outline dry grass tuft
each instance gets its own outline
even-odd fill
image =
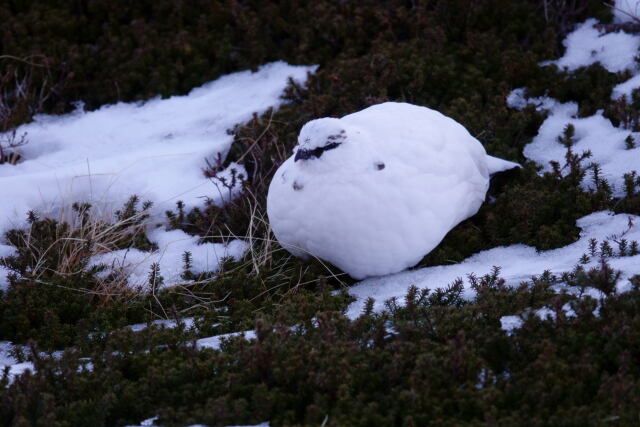
[[[87,204],[76,203],[58,209],[57,218],[40,218],[32,211],[28,216],[29,226],[25,229],[15,229],[6,233],[7,242],[16,248],[18,256],[14,258],[15,269],[23,276],[40,283],[51,283],[53,278],[71,279],[84,277],[87,273],[96,273],[98,269],[89,265],[94,256],[125,248],[134,247],[145,249],[153,248],[144,233],[147,225],[149,204],[144,204],[141,210],[137,209],[138,198],[134,196],[127,202],[122,210],[111,212],[99,212]],[[128,293],[126,276],[115,271],[101,278],[97,275],[97,286],[91,289],[87,288],[75,289],[80,291],[108,297],[112,297]]]

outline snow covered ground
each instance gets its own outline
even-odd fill
[[[107,216],[134,194],[153,202],[152,219],[162,219],[164,211],[173,208],[178,200],[184,201],[187,207],[202,205],[205,197],[220,202],[235,191],[205,177],[202,171],[208,161],[214,163],[218,157],[224,159],[234,138],[226,132],[237,124],[250,120],[254,112],[260,114],[283,103],[281,97],[290,77],[303,84],[308,74],[316,69],[312,66],[291,66],[280,61],[262,66],[257,72],[245,71],[227,75],[193,90],[187,95],[136,103],[122,103],[104,106],[96,111],[84,112],[80,104],[74,113],[61,116],[37,116],[32,123],[21,126],[15,131],[18,136],[26,134],[27,144],[19,148],[24,160],[15,166],[5,165],[0,168],[0,186],[4,202],[0,204],[0,235],[11,228],[24,226],[27,211],[32,210],[57,219],[72,202],[91,202],[94,211]],[[179,231],[165,232],[161,229],[150,230],[150,238],[159,245],[159,251],[152,254],[133,250],[109,254],[95,261],[127,267],[134,283],[145,280],[151,264],[158,261],[167,285],[179,280],[182,253],[188,249],[194,256],[194,273],[215,270],[222,256],[240,257],[246,248],[242,243],[197,245],[197,240]],[[0,266],[0,288],[6,283],[6,272]],[[0,256],[6,256],[9,249],[0,243]],[[10,134],[3,134],[0,140],[10,138]],[[244,173],[243,169],[236,165],[237,173]]]
[[[589,161],[597,162],[601,167],[601,177],[606,179],[613,189],[615,196],[619,197],[624,194],[624,174],[640,168],[640,148],[626,149],[625,139],[631,135],[635,140],[640,141],[640,132],[634,132],[618,127],[614,127],[610,120],[604,117],[601,110],[588,117],[578,117],[578,104],[574,102],[560,103],[550,98],[544,99],[538,98],[525,100],[517,98],[522,92],[512,93],[509,100],[512,106],[520,105],[524,102],[536,105],[539,110],[548,110],[548,115],[532,142],[524,147],[524,156],[542,166],[544,171],[551,171],[550,161],[556,161],[564,165],[566,147],[556,139],[568,124],[572,124],[575,129],[573,152],[577,154],[589,151],[593,154]],[[582,184],[587,189],[593,185],[589,175]]]
[[[464,296],[470,300],[475,296],[474,292],[469,286],[469,274],[480,276],[491,273],[493,266],[501,267],[500,276],[506,280],[508,284],[517,285],[546,270],[556,274],[571,271],[579,261],[583,254],[589,254],[589,239],[596,238],[599,244],[607,238],[613,248],[618,248],[613,241],[623,237],[626,241],[640,240],[640,217],[621,214],[615,215],[606,211],[591,214],[578,220],[578,226],[582,229],[579,240],[568,246],[553,250],[537,252],[535,248],[524,245],[516,245],[494,248],[474,255],[458,264],[429,267],[381,277],[367,279],[351,287],[348,292],[358,300],[349,307],[347,314],[353,319],[360,314],[368,297],[373,297],[376,301],[374,308],[381,310],[385,300],[396,296],[401,304],[409,287],[413,285],[421,289],[429,289],[444,288],[459,278],[464,280],[465,287]],[[623,272],[618,288],[622,292],[628,288],[628,278],[636,274],[640,274],[640,255],[633,256],[615,257],[609,260],[612,267]],[[596,266],[598,262],[598,257],[592,257],[585,268]],[[629,218],[634,225],[629,228]]]
[[[574,71],[581,67],[589,66],[597,62],[611,72],[634,71],[636,67],[635,57],[640,44],[640,40],[637,36],[620,31],[609,33],[603,33],[596,28],[598,21],[594,19],[588,19],[567,36],[563,43],[566,49],[565,55],[557,60],[545,61],[542,65],[556,64],[558,68]]]
[[[602,175],[613,187],[615,196],[622,196],[624,192],[623,175],[634,170],[640,170],[640,144],[634,149],[626,149],[625,139],[630,136],[636,141],[640,141],[640,132],[633,132],[622,127],[616,127],[599,111],[588,117],[578,117],[578,104],[574,102],[561,103],[549,97],[527,98],[525,87],[512,91],[507,100],[510,107],[520,109],[529,104],[535,105],[539,111],[548,111],[548,116],[540,128],[538,135],[524,148],[524,155],[544,167],[543,171],[550,171],[549,161],[556,161],[563,164],[566,147],[556,140],[568,123],[575,127],[575,143],[573,147],[574,152],[579,154],[588,150],[593,154],[592,160],[598,162],[602,167]],[[575,29],[564,41],[566,52],[560,59],[541,63],[545,66],[554,64],[560,68],[570,71],[598,62],[611,72],[630,71],[633,75],[630,79],[614,87],[611,97],[615,99],[622,97],[630,98],[632,91],[640,86],[640,70],[635,60],[640,46],[640,36],[623,32],[604,33],[596,28],[597,20],[589,19]],[[632,2],[618,1],[631,7]],[[587,188],[590,184],[587,179],[584,184]]]
[[[256,332],[253,330],[243,331],[230,333],[203,338],[196,341],[196,347],[199,349],[203,349],[205,348],[219,350],[221,345],[224,340],[235,337],[240,336],[247,340],[252,340],[256,338]]]
[[[179,323],[175,320],[160,319],[152,322],[151,321],[151,325],[163,328],[172,329],[178,327]],[[181,317],[180,322],[184,328],[186,330],[194,328],[194,317],[187,317],[182,319]],[[134,332],[139,332],[147,328],[149,324],[145,323],[140,323],[136,324],[130,325],[127,327]]]
[[[4,290],[8,284],[7,276],[9,272],[0,264],[0,290]],[[0,241],[0,258],[12,255],[14,251],[13,247],[7,245],[3,245]]]
[[[10,351],[13,349],[13,345],[7,341],[0,341],[0,377],[6,365],[9,367],[9,381],[12,381],[14,377],[20,375],[26,371],[29,370],[33,371],[34,368],[32,362],[18,362],[14,357],[10,355]]]
[[[114,268],[120,271],[125,271],[130,285],[141,285],[147,282],[150,269],[153,263],[159,263],[165,286],[177,284],[184,281],[181,277],[183,270],[182,255],[187,251],[192,254],[193,262],[192,273],[197,273],[213,271],[217,270],[221,259],[228,257],[238,260],[242,257],[248,246],[243,240],[230,240],[227,244],[213,243],[199,243],[199,237],[191,236],[180,230],[167,231],[160,227],[147,231],[147,237],[159,247],[159,251],[147,252],[135,249],[123,249],[99,255],[92,257],[91,265],[103,264]]]

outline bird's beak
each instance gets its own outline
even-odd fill
[[[298,149],[294,158],[294,162],[296,162],[299,160],[305,160],[309,158],[310,156],[310,152],[307,150],[302,149]]]

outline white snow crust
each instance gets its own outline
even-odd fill
[[[591,152],[592,156],[588,161],[596,162],[601,166],[602,172],[601,176],[607,180],[613,187],[615,196],[622,196],[624,192],[624,174],[636,170],[640,170],[640,148],[626,150],[625,140],[630,134],[635,139],[640,141],[640,133],[613,126],[610,120],[604,117],[602,111],[598,111],[595,115],[581,118],[577,116],[578,112],[578,106],[575,102],[563,103],[550,100],[544,105],[551,106],[548,116],[541,126],[536,136],[524,149],[524,156],[544,167],[542,172],[552,170],[549,162],[554,161],[564,164],[566,149],[557,139],[562,133],[567,124],[572,124],[575,129],[573,152],[577,154],[587,151]],[[591,182],[588,177],[583,183],[584,188],[591,188]]]
[[[501,322],[501,329],[510,335],[516,330],[522,327],[525,319],[532,314],[544,321],[548,320],[551,321],[556,321],[557,316],[555,311],[549,307],[544,307],[532,311],[530,310],[520,315],[514,315],[502,316],[500,320]],[[569,303],[567,303],[562,306],[562,310],[566,318],[572,318],[578,316]]]
[[[249,330],[243,331],[229,333],[198,339],[196,342],[196,348],[200,349],[204,349],[206,348],[210,349],[219,350],[221,345],[224,340],[235,337],[241,336],[246,340],[251,340],[256,339],[256,332],[253,330]]]
[[[564,56],[557,60],[543,62],[542,65],[556,64],[559,68],[571,71],[599,62],[603,67],[612,72],[619,72],[627,70],[635,71],[637,67],[635,60],[640,44],[640,38],[622,31],[607,33],[600,32],[595,26],[598,22],[594,19],[588,19],[567,36],[563,43],[566,48]]]
[[[631,102],[631,96],[634,89],[640,88],[640,74],[637,74],[628,80],[615,86],[612,92],[612,99],[616,100],[625,97],[627,102]]]
[[[194,328],[195,323],[193,317],[188,317],[184,318],[181,318],[179,322],[173,319],[162,319],[156,320],[150,323],[151,325],[169,329],[177,328],[179,324],[182,324],[186,330]],[[140,323],[127,326],[127,327],[134,332],[139,332],[147,328],[149,324],[147,323]]]
[[[294,153],[276,172],[269,188],[267,211],[275,235],[280,243],[296,256],[307,258],[311,255],[332,263],[356,279],[398,272],[414,265],[437,245],[452,228],[463,220],[475,214],[484,201],[491,172],[517,167],[514,163],[488,156],[483,147],[462,125],[434,110],[410,104],[389,102],[372,106],[339,119],[325,118],[311,121],[303,126]],[[318,156],[296,160],[300,155],[337,144]]]
[[[257,72],[245,71],[227,75],[193,90],[187,95],[141,102],[106,105],[95,111],[84,112],[80,105],[73,113],[61,116],[37,115],[32,123],[21,126],[15,131],[18,136],[25,134],[29,144],[19,148],[24,161],[14,166],[6,165],[0,167],[0,186],[4,203],[0,204],[0,234],[11,228],[24,226],[27,211],[34,209],[42,214],[55,217],[58,211],[74,202],[83,201],[91,203],[95,211],[108,212],[119,208],[132,195],[154,202],[152,219],[162,219],[164,211],[173,208],[177,200],[185,201],[187,208],[202,204],[205,197],[221,203],[237,194],[238,188],[226,189],[219,181],[207,179],[202,172],[206,159],[213,163],[219,158],[224,160],[234,136],[226,133],[236,125],[250,120],[254,112],[260,114],[283,103],[281,96],[290,78],[300,83],[304,82],[308,73],[315,70],[315,66],[291,66],[281,61],[262,66]],[[157,229],[151,231],[152,239],[161,247],[157,253],[121,252],[100,257],[100,261],[124,264],[138,283],[148,272],[148,266],[153,262],[160,262],[166,285],[174,283],[181,268],[181,253],[187,249],[194,254],[195,271],[215,270],[221,256],[239,257],[244,246],[239,243],[199,246],[197,240],[178,232],[165,233]],[[6,271],[0,267],[0,287],[6,286]],[[247,173],[237,165],[238,173]]]
[[[479,276],[490,274],[493,266],[501,267],[500,276],[511,285],[517,285],[547,270],[554,274],[559,274],[572,270],[583,254],[588,253],[589,239],[594,238],[601,242],[606,239],[614,239],[623,235],[627,241],[640,240],[640,217],[626,214],[614,214],[608,211],[600,211],[579,219],[576,224],[582,229],[579,240],[568,246],[553,250],[537,252],[535,248],[524,245],[514,245],[506,247],[499,247],[478,253],[457,264],[429,267],[387,276],[367,279],[351,287],[348,292],[357,299],[348,309],[347,314],[350,318],[356,318],[361,312],[368,297],[375,298],[374,310],[384,309],[384,301],[394,297],[401,303],[410,286],[414,285],[421,289],[429,289],[444,288],[459,278],[464,281],[465,288],[463,296],[470,300],[476,295],[469,285],[468,274]],[[640,255],[635,256],[615,257],[607,260],[612,267],[623,272],[617,287],[618,292],[623,292],[629,289],[629,277],[640,273]],[[588,268],[598,266],[598,259],[592,259],[583,267]],[[611,241],[614,250],[618,246]],[[630,218],[634,225],[629,228]]]
[[[640,133],[620,127],[615,127],[603,114],[601,110],[588,117],[578,117],[578,105],[574,102],[561,103],[554,99],[547,97],[527,98],[526,88],[516,88],[507,96],[507,105],[520,110],[529,105],[534,105],[538,111],[547,111],[548,115],[540,128],[536,137],[524,149],[524,156],[536,162],[543,167],[542,172],[551,170],[550,162],[555,161],[563,165],[566,149],[557,139],[567,124],[572,124],[575,128],[573,152],[579,154],[589,150],[592,154],[590,161],[597,162],[602,168],[602,176],[612,185],[616,198],[624,195],[624,174],[640,170],[640,143],[632,150],[626,149],[625,139],[630,136],[640,142]],[[572,70],[599,62],[611,72],[630,71],[634,74],[630,79],[614,87],[611,97],[615,100],[625,96],[629,101],[632,91],[640,86],[640,74],[635,60],[640,46],[640,36],[619,32],[604,34],[594,27],[598,22],[594,19],[589,19],[568,35],[563,43],[566,47],[565,55],[560,59],[543,63],[543,65],[554,64]],[[592,182],[586,178],[582,185],[587,189],[592,187]],[[628,1],[627,6],[635,8],[640,2]]]
[[[509,333],[516,329],[518,329],[522,326],[523,322],[522,317],[514,315],[510,315],[508,316],[504,316],[500,318],[501,324],[501,328],[505,331]]]
[[[29,362],[18,362],[14,357],[10,355],[10,352],[14,347],[12,343],[7,341],[0,341],[0,376],[3,371],[5,367],[9,366],[9,382],[11,382],[15,377],[20,375],[29,370],[33,372],[35,370],[33,363]]]
[[[157,263],[160,267],[160,272],[166,286],[182,282],[183,265],[182,256],[186,251],[191,252],[193,260],[192,273],[199,273],[217,270],[222,259],[230,257],[236,260],[241,259],[248,247],[247,243],[241,240],[231,240],[227,244],[213,243],[199,243],[199,237],[191,236],[180,230],[167,231],[161,227],[150,230],[147,234],[148,238],[157,244],[160,249],[153,252],[146,252],[136,249],[126,249],[110,252],[93,257],[90,265],[98,265],[103,264],[109,266],[109,270],[115,270],[124,273],[127,277],[130,285],[139,287],[148,284],[148,277],[152,264]]]
[[[7,276],[10,272],[0,263],[0,290],[5,290],[8,285],[8,281]],[[6,257],[14,254],[15,251],[13,247],[0,243],[0,258]]]
[[[522,109],[529,105],[534,105],[538,111],[546,111],[548,115],[531,143],[527,144],[524,149],[524,156],[543,167],[541,172],[552,171],[550,162],[555,161],[563,165],[565,159],[566,147],[557,140],[567,125],[572,124],[575,129],[573,152],[577,154],[587,151],[591,151],[592,157],[586,162],[597,162],[601,167],[601,177],[606,179],[613,188],[615,196],[620,197],[624,194],[624,174],[634,171],[640,171],[640,149],[636,148],[630,150],[626,149],[625,140],[630,134],[636,141],[640,141],[640,132],[635,132],[619,127],[614,127],[610,120],[603,116],[603,111],[599,110],[593,116],[583,117],[578,117],[578,104],[574,102],[561,103],[554,99],[547,97],[527,98],[525,88],[519,88],[512,91],[507,98],[507,103],[511,108]],[[583,182],[583,187],[587,189],[594,187],[588,176]]]

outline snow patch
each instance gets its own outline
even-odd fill
[[[579,240],[563,248],[538,252],[535,248],[524,245],[514,245],[506,247],[499,247],[478,253],[457,264],[442,266],[428,267],[386,276],[367,279],[352,286],[348,291],[357,300],[347,309],[347,316],[353,319],[359,316],[368,297],[375,298],[374,310],[384,309],[384,301],[394,297],[402,304],[409,287],[414,285],[420,289],[434,289],[445,287],[459,278],[463,279],[465,287],[463,296],[470,300],[476,295],[469,285],[469,274],[480,276],[490,274],[493,266],[501,267],[500,276],[506,280],[507,284],[516,285],[547,270],[554,274],[560,274],[572,270],[582,255],[589,252],[589,240],[593,238],[601,242],[606,239],[612,239],[623,234],[626,241],[640,240],[640,216],[621,214],[615,215],[608,211],[600,211],[577,220],[577,226],[582,229]],[[630,286],[628,279],[636,274],[640,274],[640,255],[635,256],[613,257],[607,260],[610,266],[622,272],[617,291],[622,292],[628,290]],[[583,267],[586,269],[598,266],[598,259],[592,259]],[[630,218],[633,225],[629,228]]]
[[[148,281],[149,273],[153,264],[158,264],[160,268],[160,274],[164,280],[164,285],[168,286],[184,282],[181,276],[184,271],[183,266],[183,254],[188,251],[192,254],[192,265],[191,272],[197,274],[205,272],[216,271],[225,258],[241,259],[249,246],[246,242],[239,240],[232,240],[225,244],[221,243],[200,243],[200,238],[196,236],[191,236],[181,230],[173,230],[167,231],[162,228],[157,228],[146,233],[149,240],[157,244],[159,249],[153,252],[146,252],[136,249],[125,249],[94,256],[89,265],[106,265],[110,271],[119,271],[128,277],[128,283],[132,286],[144,286]]]
[[[570,303],[565,303],[562,307],[563,312],[564,310],[565,317],[569,318],[573,318],[577,317],[577,313],[575,311],[572,307]]]
[[[555,65],[562,69],[572,71],[598,62],[605,68],[611,72],[621,72],[626,70],[635,71],[637,67],[635,59],[640,45],[640,38],[622,31],[607,33],[602,33],[595,27],[599,22],[595,19],[589,19],[580,25],[564,39],[563,44],[566,48],[564,56],[557,60],[545,61],[540,65]]]
[[[256,334],[254,330],[249,330],[245,331],[235,332],[213,336],[199,339],[196,342],[196,349],[203,349],[207,348],[210,349],[219,350],[221,345],[223,341],[234,337],[241,336],[246,340],[252,340],[256,339]]]
[[[535,106],[536,110],[541,112],[554,109],[559,103],[554,99],[546,96],[538,97],[527,97],[527,88],[521,87],[523,88],[517,88],[511,91],[506,100],[507,105],[511,108],[521,111],[529,105]]]
[[[192,90],[188,95],[133,103],[106,105],[95,111],[85,112],[79,109],[70,114],[59,116],[38,115],[33,122],[16,128],[18,136],[26,132],[29,143],[20,149],[25,160],[14,166],[0,166],[0,185],[3,189],[3,198],[12,202],[0,205],[0,232],[14,226],[16,217],[23,218],[28,210],[59,204],[63,201],[83,200],[98,206],[112,202],[118,207],[133,194],[154,202],[156,211],[162,213],[177,200],[182,200],[188,205],[200,205],[202,197],[219,198],[218,192],[202,172],[206,158],[214,163],[218,152],[224,159],[234,137],[226,132],[237,124],[250,120],[254,112],[261,113],[284,102],[280,97],[290,77],[301,83],[315,67],[291,66],[280,61],[262,66],[257,72],[246,71],[230,74]]]
[[[234,162],[231,162],[229,166],[222,171],[216,174],[211,180],[217,191],[218,200],[222,203],[227,203],[237,197],[242,193],[243,183],[248,175],[244,166]]]
[[[540,319],[544,321],[544,320],[548,320],[555,321],[556,319],[556,315],[555,311],[548,307],[543,307],[535,311],[535,315]]]
[[[552,170],[549,162],[554,161],[564,165],[566,149],[557,139],[567,124],[572,124],[575,128],[573,152],[577,154],[587,151],[592,153],[591,161],[598,163],[602,167],[601,174],[612,186],[616,197],[622,197],[624,193],[624,174],[640,169],[640,148],[627,150],[625,140],[631,135],[636,141],[640,137],[640,133],[614,126],[603,114],[601,110],[589,117],[578,117],[578,104],[574,102],[561,103],[549,97],[527,98],[526,88],[516,88],[506,98],[508,107],[520,110],[532,104],[539,111],[547,111],[548,115],[532,142],[523,148],[525,157],[538,163],[543,167],[543,172]],[[597,21],[592,18],[579,25],[563,42],[567,50],[563,57],[554,61],[545,61],[542,65],[555,64],[570,71],[599,62],[611,72],[632,71],[635,75],[626,81],[614,87],[610,98],[615,100],[625,97],[630,101],[632,91],[640,86],[640,76],[635,58],[640,46],[640,37],[622,32],[602,34],[596,27]],[[628,10],[632,5],[635,10],[640,2],[624,2]],[[584,189],[592,188],[588,179],[583,182]],[[622,9],[622,2],[615,4]]]
[[[0,290],[6,290],[9,284],[8,279],[9,271],[0,261]],[[0,244],[0,260],[4,257],[10,256],[15,254],[15,250],[13,247],[6,245]]]
[[[10,353],[14,346],[11,342],[5,341],[0,341],[0,378],[6,366],[9,367],[8,378],[10,384],[14,379],[16,377],[24,373],[28,370],[34,373],[35,369],[33,363],[29,362],[20,362],[12,356]]]
[[[162,319],[153,321],[149,323],[142,323],[134,324],[127,326],[131,331],[135,332],[139,332],[145,329],[150,325],[156,326],[162,328],[173,329],[177,328],[179,324],[182,324],[186,330],[194,328],[194,317],[189,317],[187,318],[181,318],[179,322],[173,319]]]
[[[633,90],[640,87],[640,74],[634,76],[628,80],[615,86],[613,89],[611,97],[614,100],[621,99],[619,98],[626,97],[627,102],[631,102],[632,98],[632,94]]]
[[[507,316],[502,316],[500,320],[502,329],[510,335],[516,330],[522,328],[524,321],[521,315],[509,315]],[[546,321],[555,321],[557,317],[556,312],[549,307],[543,307],[532,312],[533,314],[541,320]],[[565,303],[562,308],[566,318],[571,318],[576,317],[577,315],[569,303]]]
[[[9,369],[8,378],[10,383],[17,377],[23,374],[28,371],[35,372],[35,368],[32,362],[20,362],[22,363],[17,363],[9,365]]]
[[[10,355],[11,349],[12,351],[13,345],[8,341],[0,341],[0,367],[11,365],[18,363],[18,362],[14,357]]]
[[[521,328],[523,324],[523,320],[520,316],[512,315],[507,316],[502,316],[500,320],[501,324],[501,329],[508,333],[512,333],[515,330]]]
[[[153,426],[159,417],[157,416],[155,416],[148,419],[144,420],[139,424],[142,426]]]
[[[548,110],[549,114],[539,129],[537,135],[524,149],[524,156],[536,162],[543,167],[543,172],[552,170],[549,162],[555,161],[563,165],[567,148],[558,139],[567,124],[573,125],[575,129],[573,152],[577,154],[587,151],[591,151],[592,157],[588,160],[596,162],[601,166],[601,177],[606,179],[613,188],[615,196],[620,197],[624,195],[624,174],[640,168],[640,149],[626,149],[625,139],[631,134],[637,141],[640,137],[640,133],[627,130],[613,126],[610,120],[603,116],[603,111],[599,110],[593,116],[578,118],[578,104],[574,102],[560,103],[550,98],[533,98],[526,101],[541,109]],[[521,106],[524,99],[518,88],[518,92],[512,92],[512,105]],[[587,189],[591,187],[590,179],[585,179],[583,186]]]
[[[202,173],[208,162],[214,165],[225,158],[233,139],[226,130],[251,119],[254,112],[260,114],[283,103],[281,96],[290,78],[303,84],[308,73],[315,70],[316,66],[291,66],[281,61],[261,66],[257,72],[244,71],[227,75],[193,90],[187,95],[141,102],[106,105],[95,111],[84,112],[80,103],[73,113],[60,116],[38,115],[33,122],[16,128],[16,136],[26,134],[27,144],[20,148],[24,161],[14,166],[6,165],[0,167],[0,186],[5,203],[0,204],[0,236],[8,229],[25,226],[26,211],[35,210],[50,217],[75,201],[92,203],[93,212],[114,212],[133,194],[154,203],[151,212],[151,220],[162,220],[167,209],[173,208],[178,200],[184,201],[187,208],[201,204],[206,197],[220,204],[237,195],[241,188],[241,175],[246,176],[246,170],[235,163],[210,180]],[[178,231],[165,232],[157,228],[148,236],[161,247],[156,253],[146,253],[135,250],[120,251],[98,257],[92,262],[113,264],[131,272],[134,283],[144,282],[151,264],[158,261],[166,284],[178,283],[181,271],[181,255],[186,249],[193,253],[194,272],[211,271],[217,268],[222,257],[240,257],[246,245],[240,242],[198,245],[197,239]],[[6,285],[6,270],[0,266],[0,288]],[[9,134],[0,134],[1,139]]]

